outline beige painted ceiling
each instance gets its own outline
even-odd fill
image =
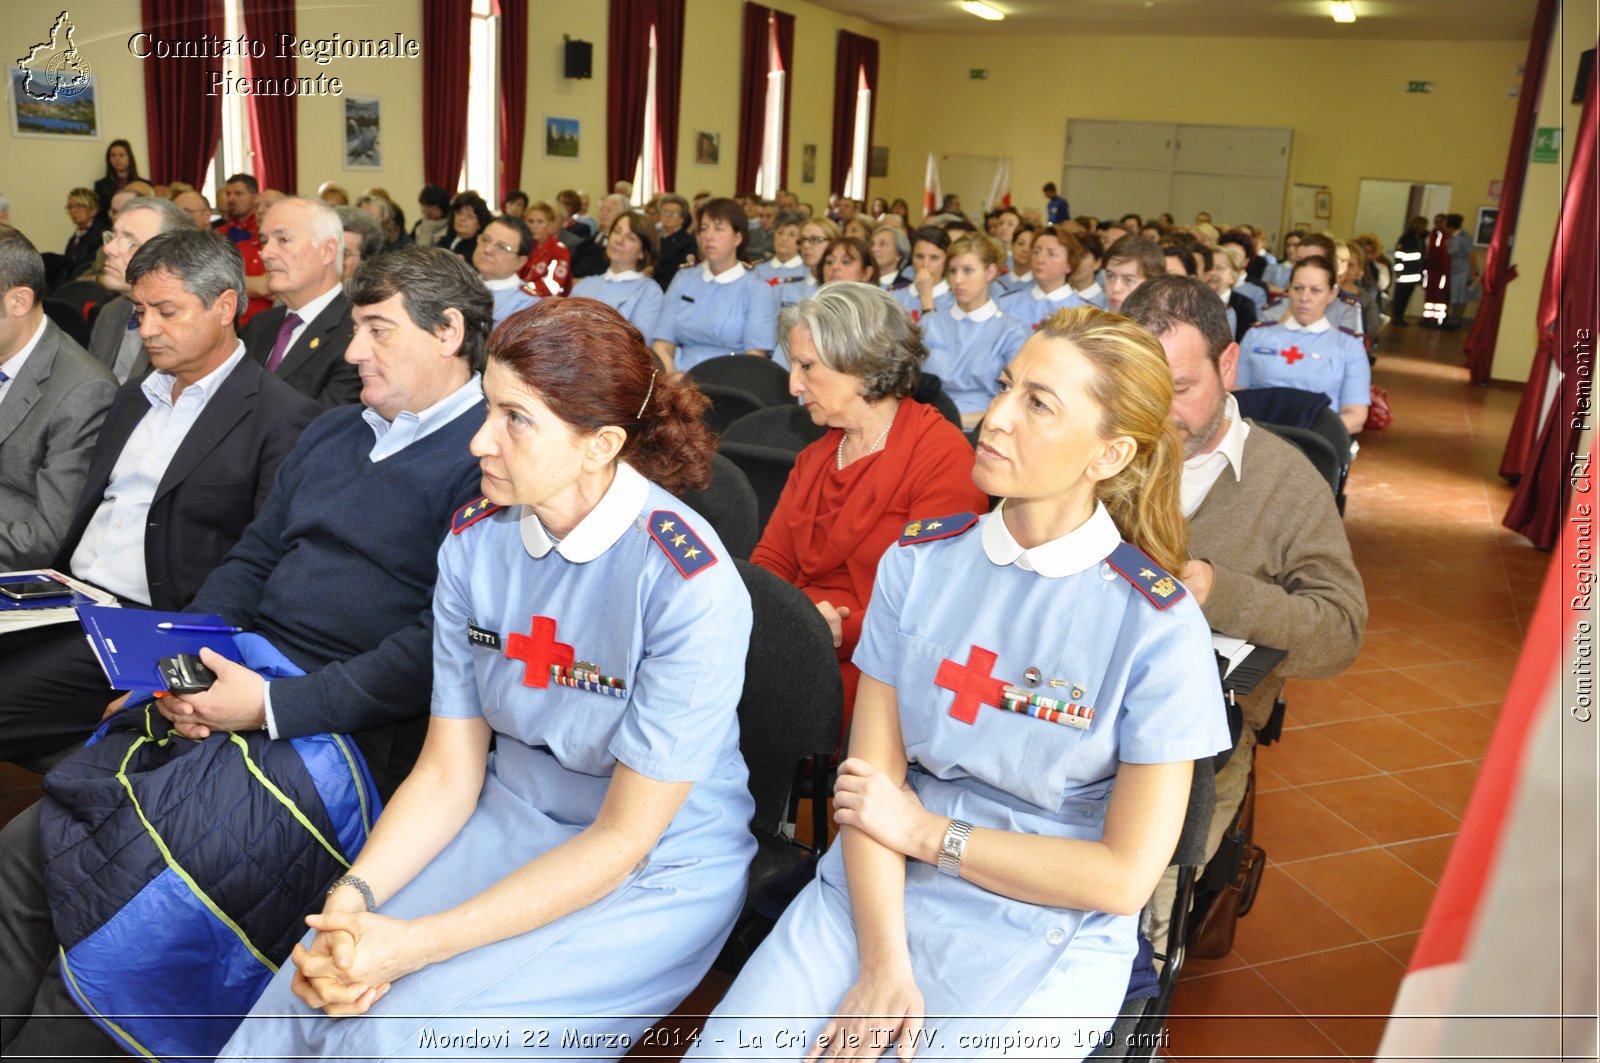
[[[994,23],[963,12],[957,0],[811,0],[821,6],[907,32],[1013,35],[1061,34],[1354,39],[1526,40],[1532,29],[1536,0],[1355,0],[1358,19],[1354,24],[1333,23],[1327,0],[985,0],[1008,16]]]

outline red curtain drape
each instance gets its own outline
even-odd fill
[[[675,184],[684,29],[684,0],[610,0],[608,39],[607,148],[608,184],[632,179],[644,139],[650,32],[655,27],[657,47],[656,82],[656,115],[659,157],[654,163],[658,188],[671,191]]]
[[[1600,314],[1600,206],[1596,127],[1600,117],[1600,82],[1592,67],[1559,223],[1540,301],[1537,349],[1533,371],[1525,387],[1500,472],[1520,478],[1503,523],[1545,550],[1557,544],[1572,480],[1577,478],[1574,456],[1583,428],[1594,423],[1594,362]],[[1583,479],[1592,485],[1598,471],[1589,469]],[[1549,402],[1545,397],[1552,379],[1557,380]]]
[[[842,193],[851,162],[852,149],[855,137],[855,114],[857,94],[861,73],[864,69],[867,87],[873,94],[869,110],[868,141],[870,147],[877,100],[878,41],[874,39],[842,30],[838,34],[835,80],[832,151],[830,163],[830,192]],[[863,189],[867,181],[863,174]]]
[[[764,139],[770,52],[775,37],[780,67],[785,73],[780,140],[779,187],[787,184],[787,173],[790,105],[794,92],[793,65],[794,15],[747,1],[744,11],[744,41],[738,152],[735,187],[739,191],[753,191],[759,174]]]
[[[223,70],[221,57],[144,61],[146,126],[148,143],[148,173],[153,182],[183,181],[201,188],[221,134],[221,94],[211,95],[212,75]],[[208,34],[221,38],[226,34],[223,0],[141,0],[142,29],[160,38],[188,40]]]
[[[424,181],[454,191],[458,186],[466,152],[471,26],[471,5],[457,0],[423,0],[422,52],[423,64],[423,97],[427,104],[423,135]]]
[[[500,124],[498,132],[499,182],[495,202],[497,207],[509,192],[520,187],[525,143],[527,103],[528,0],[498,0],[500,24],[499,64],[500,70]]]
[[[1486,255],[1482,281],[1483,292],[1464,348],[1471,379],[1475,385],[1489,382],[1507,285],[1519,275],[1511,259],[1530,152],[1557,3],[1553,0],[1540,0],[1528,50],[1501,192],[1501,207]]]
[[[760,166],[764,138],[765,114],[771,44],[770,9],[764,5],[748,2],[744,6],[741,93],[738,151],[734,191],[742,193],[754,191]]]
[[[297,95],[252,95],[245,98],[254,152],[252,170],[261,187],[293,193],[298,190],[297,145]],[[248,76],[283,79],[296,77],[296,64],[293,56],[281,56],[275,45],[279,34],[295,35],[294,0],[242,0],[246,35],[254,41],[269,42],[260,58],[250,56],[246,61]]]

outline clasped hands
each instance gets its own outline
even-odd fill
[[[207,691],[185,695],[168,694],[155,700],[157,709],[183,737],[198,741],[215,732],[260,730],[265,726],[265,680],[252,670],[230,660],[207,648],[201,648],[199,655],[202,663],[218,676],[215,682]],[[104,716],[108,717],[125,707],[127,694],[109,703]]]
[[[363,1014],[387,993],[395,980],[426,965],[421,954],[421,936],[412,922],[366,911],[359,897],[345,901],[335,895],[321,914],[308,916],[305,922],[317,932],[309,946],[298,942],[289,958],[296,968],[291,984],[292,992],[309,1006],[335,1018]]]

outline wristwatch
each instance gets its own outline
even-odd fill
[[[945,834],[937,862],[938,872],[954,877],[960,877],[960,869],[966,846],[973,828],[971,824],[964,821],[952,819]]]

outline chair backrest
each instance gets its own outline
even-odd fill
[[[731,460],[745,475],[757,498],[759,527],[763,529],[770,518],[795,463],[795,452],[755,444],[725,441],[719,445],[719,452]]]
[[[705,518],[715,531],[734,558],[747,560],[759,539],[760,529],[758,500],[752,486],[737,465],[721,454],[714,454],[711,481],[704,491],[686,491],[679,494],[682,501]]]
[[[749,787],[756,805],[751,829],[760,835],[776,836],[786,818],[797,767],[806,757],[826,755],[834,749],[842,720],[843,693],[839,667],[827,624],[809,598],[797,588],[756,565],[741,560],[735,562],[752,600],[753,626],[745,667],[745,682],[738,710],[741,732],[740,747],[749,769]]]
[[[1311,429],[1258,421],[1259,427],[1268,430],[1298,447],[1321,475],[1327,480],[1337,500],[1343,478],[1344,465],[1326,438]]]
[[[797,453],[811,443],[825,435],[828,429],[815,423],[807,412],[797,404],[769,407],[750,413],[727,427],[722,434],[721,441],[753,444]]]
[[[1324,394],[1288,387],[1261,387],[1236,390],[1232,393],[1243,417],[1253,420],[1308,429],[1313,427],[1320,411],[1330,410],[1328,399]]]
[[[698,383],[738,388],[753,395],[764,405],[775,406],[794,402],[789,390],[789,374],[783,367],[769,358],[742,354],[717,356],[699,363],[688,370],[688,375]]]
[[[738,419],[764,407],[764,403],[756,396],[741,388],[709,383],[698,383],[699,390],[711,400],[711,404],[704,413],[703,420],[710,429],[719,434]]]
[[[951,397],[941,389],[932,397],[931,403],[948,420],[959,428],[963,427],[959,409]]]
[[[1209,858],[1208,847],[1210,828],[1216,801],[1214,757],[1195,761],[1186,814],[1171,864],[1176,866],[1203,867]]]
[[[1347,469],[1351,463],[1352,437],[1339,414],[1330,407],[1324,405],[1310,425],[1306,427],[1324,437],[1341,461],[1341,465]]]
[[[43,300],[44,312],[58,327],[82,347],[87,348],[90,339],[91,327],[84,313],[78,308],[62,300],[49,296]]]

